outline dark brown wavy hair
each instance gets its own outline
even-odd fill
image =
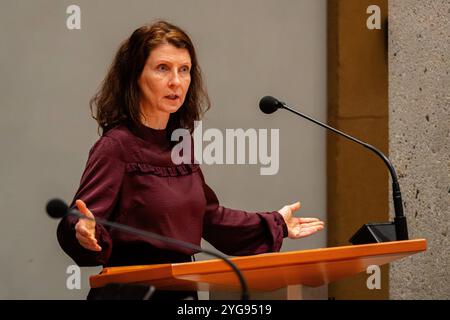
[[[190,55],[192,67],[190,72],[191,82],[183,105],[174,113],[170,115],[167,127],[169,138],[172,131],[179,128],[186,128],[192,133],[194,126],[194,121],[199,120],[203,114],[210,108],[210,101],[202,79],[201,72],[193,44],[188,35],[180,28],[164,21],[158,21],[152,24],[145,25],[135,30],[130,37],[121,44],[118,50],[106,76],[97,92],[90,101],[90,107],[92,116],[97,122],[103,133],[116,126],[122,124],[134,126],[141,124],[140,95],[140,89],[138,85],[138,80],[142,72],[148,57],[153,49],[162,44],[170,44],[178,48],[187,49]]]

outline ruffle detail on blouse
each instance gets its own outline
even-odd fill
[[[199,164],[183,164],[171,166],[156,166],[146,163],[126,163],[126,173],[132,173],[136,172],[144,174],[150,174],[161,177],[170,177],[188,175],[199,170]]]

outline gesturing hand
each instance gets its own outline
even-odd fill
[[[309,236],[323,229],[324,227],[324,222],[316,218],[301,218],[293,216],[293,212],[297,211],[300,207],[300,201],[290,205],[285,206],[278,211],[283,217],[287,226],[288,230],[288,237],[292,239],[296,239]]]
[[[96,223],[93,221],[85,219],[80,219],[75,226],[76,237],[81,246],[82,246],[86,249],[94,251],[101,251],[102,249],[98,244],[95,235],[95,229]],[[94,219],[95,217],[87,207],[85,203],[81,200],[76,200],[76,204],[80,213],[89,218]]]

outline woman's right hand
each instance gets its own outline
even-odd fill
[[[84,219],[79,219],[76,225],[75,224],[76,237],[81,246],[88,250],[97,251],[101,251],[102,249],[98,244],[95,235],[95,228],[96,224],[95,221]],[[95,219],[94,215],[91,212],[87,207],[85,203],[81,200],[76,200],[76,204],[79,212],[88,218]]]

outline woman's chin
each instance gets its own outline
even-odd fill
[[[163,110],[168,113],[174,113],[178,111],[180,109],[181,105],[180,106],[176,105],[168,105],[164,106]]]
[[[178,101],[160,101],[157,106],[156,108],[159,112],[170,113],[168,114],[174,113],[178,111],[182,105],[182,103],[179,99]]]

